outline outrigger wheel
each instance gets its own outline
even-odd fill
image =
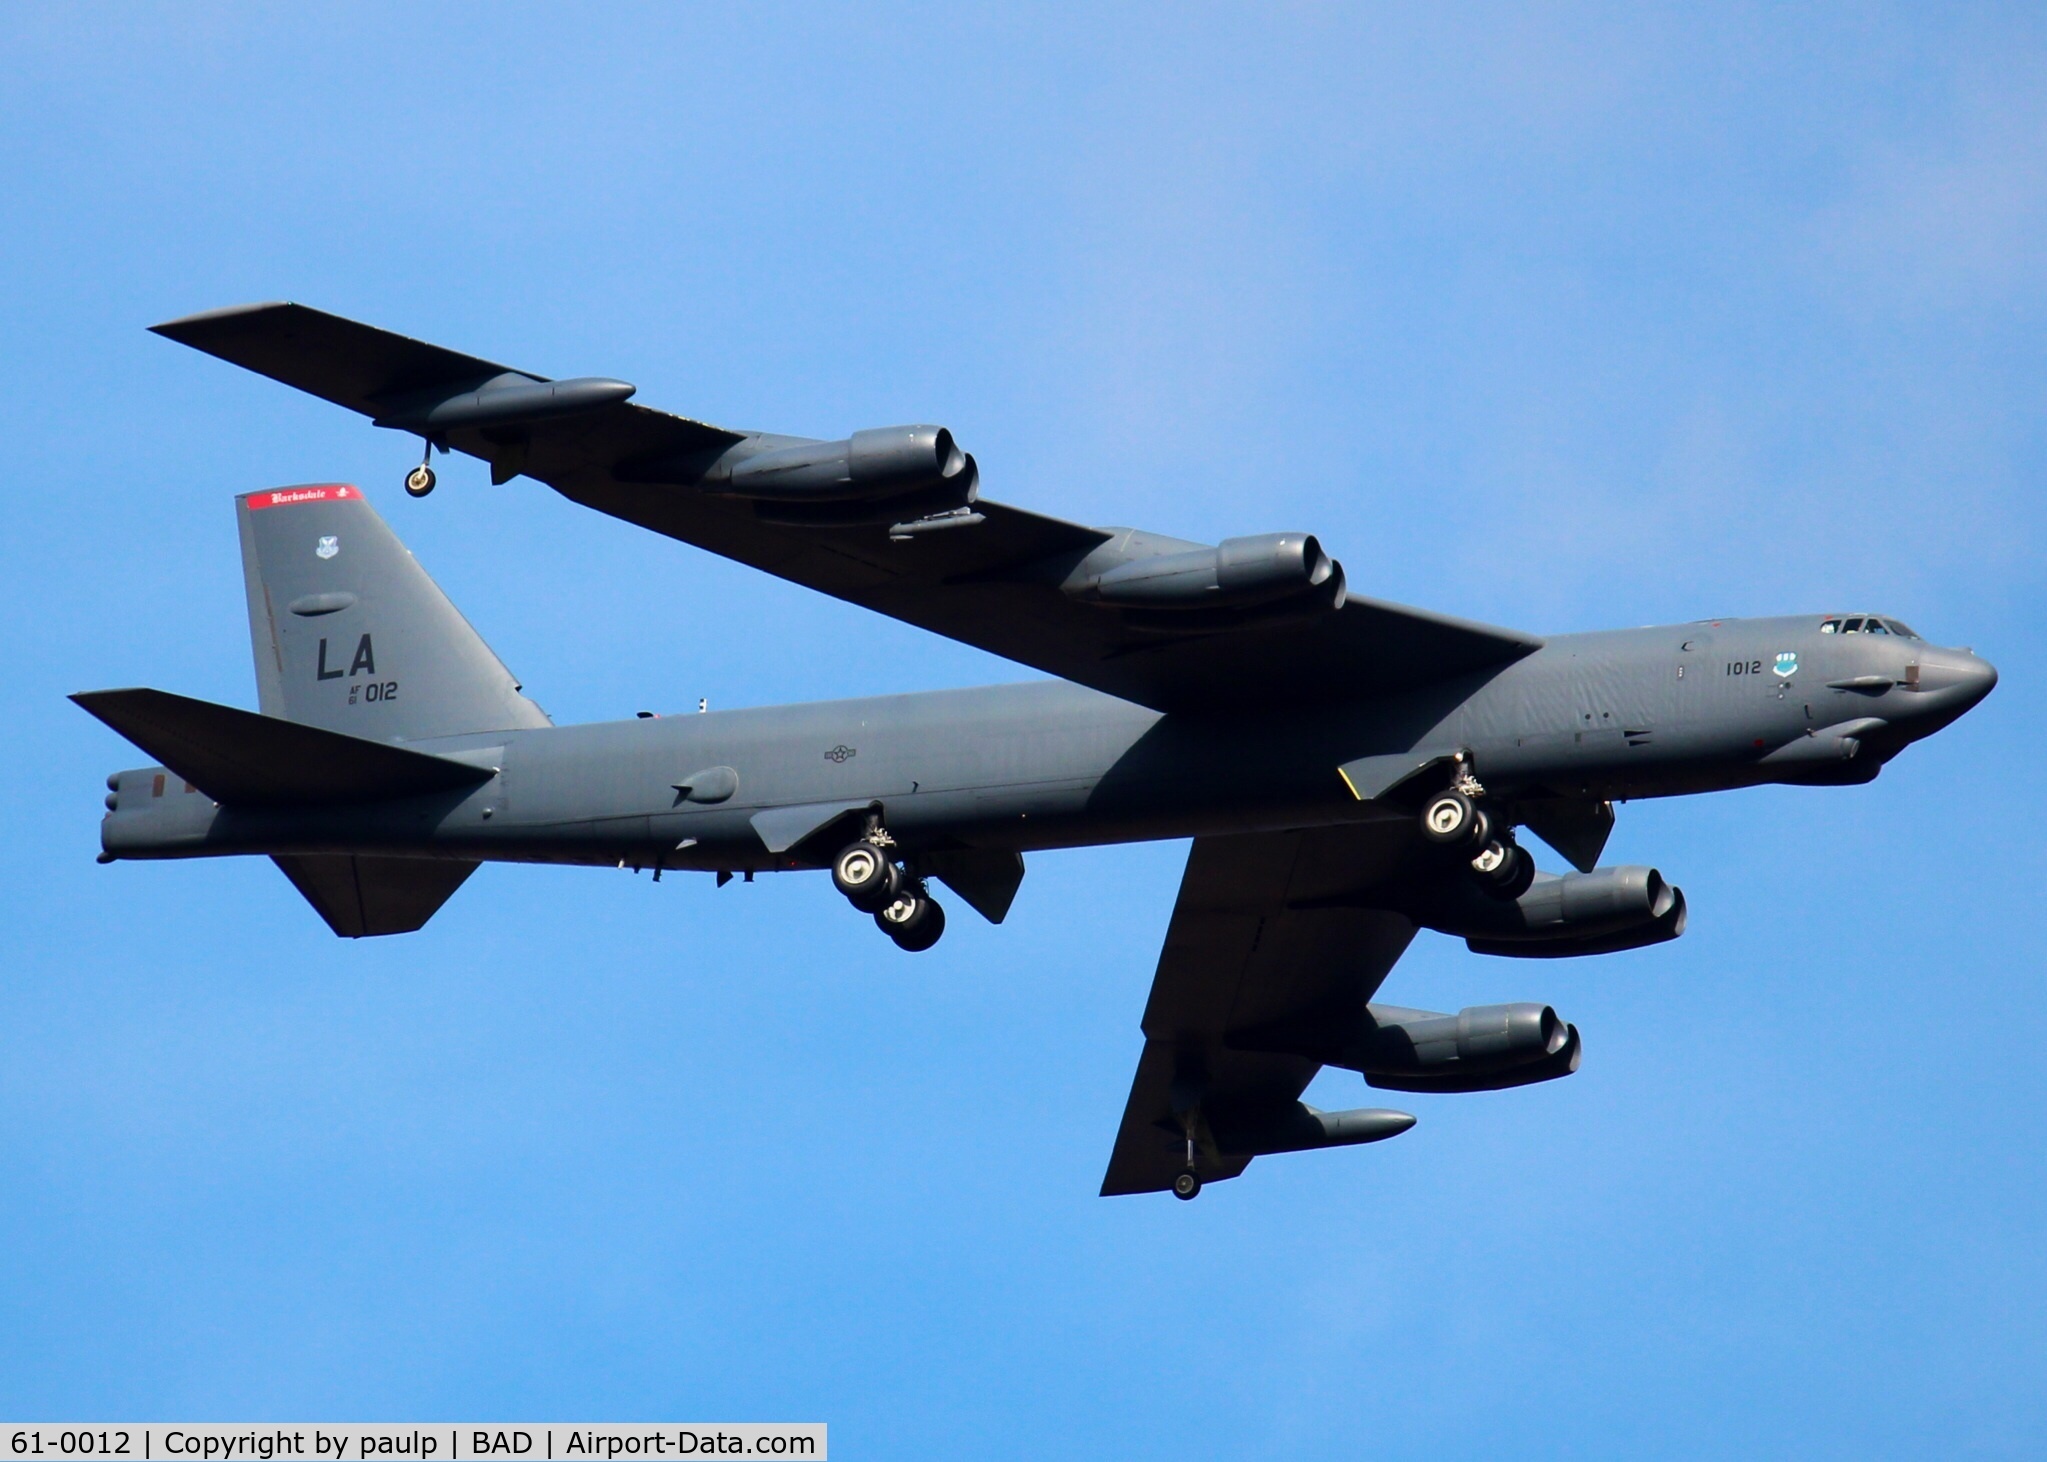
[[[437,479],[430,465],[435,443],[431,435],[423,437],[424,447],[422,462],[408,473],[404,481],[405,490],[413,499],[422,498],[433,492]]]
[[[1187,1170],[1177,1174],[1172,1183],[1172,1191],[1175,1197],[1183,1201],[1190,1201],[1198,1195],[1202,1187],[1202,1181],[1198,1173],[1192,1170]]]

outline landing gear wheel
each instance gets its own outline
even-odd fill
[[[934,946],[945,931],[945,916],[941,905],[924,893],[908,891],[874,915],[875,923],[900,948],[907,952],[922,952]]]
[[[1518,899],[1532,883],[1535,871],[1532,858],[1508,835],[1488,840],[1470,862],[1471,873],[1483,892],[1504,902]]]
[[[1479,811],[1468,796],[1454,789],[1442,792],[1428,802],[1421,815],[1420,826],[1422,835],[1427,841],[1443,846],[1456,846],[1471,841]]]
[[[1525,850],[1517,848],[1516,871],[1510,880],[1501,886],[1499,893],[1502,899],[1509,902],[1517,900],[1529,891],[1535,879],[1537,871],[1533,857]]]
[[[1198,1173],[1188,1170],[1178,1174],[1172,1182],[1172,1191],[1175,1197],[1183,1201],[1189,1201],[1198,1196],[1202,1188],[1202,1181]]]
[[[863,841],[848,846],[835,857],[831,868],[834,886],[861,912],[878,913],[896,901],[902,890],[901,877],[896,867],[874,843]]]
[[[406,492],[414,498],[424,498],[434,490],[437,480],[436,475],[429,465],[422,463],[407,474],[404,484]]]

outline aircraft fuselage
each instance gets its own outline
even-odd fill
[[[1348,823],[1387,815],[1368,786],[1356,790],[1339,767],[1393,768],[1464,750],[1491,796],[1654,797],[1766,784],[1864,782],[1904,746],[1948,724],[1989,692],[1996,672],[1972,654],[1897,635],[1822,633],[1823,615],[1805,615],[1563,635],[1507,667],[1413,691],[1377,696],[1367,683],[1345,704],[1294,711],[1248,706],[1244,714],[1167,715],[1066,682],[1050,681],[439,738],[407,745],[498,770],[473,790],[366,804],[269,810],[218,806],[159,768],[120,773],[102,834],[106,852],[123,859],[336,851],[713,871],[817,866],[791,849],[774,850],[755,818],[778,809],[878,804],[903,845],[1033,849]]]

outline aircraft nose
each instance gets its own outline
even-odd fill
[[[1965,676],[1964,688],[1966,693],[1965,705],[1971,707],[1986,697],[1995,687],[1999,679],[1997,669],[1987,660],[1971,655],[1970,664]]]
[[[1938,696],[1943,708],[1958,714],[1973,707],[1988,695],[1998,682],[1998,672],[1989,662],[1965,650],[1941,650],[1922,654],[1919,658],[1919,690]]]

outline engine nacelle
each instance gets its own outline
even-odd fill
[[[1303,608],[1335,610],[1345,602],[1345,583],[1341,565],[1329,557],[1312,534],[1277,533],[1228,539],[1216,546],[1137,558],[1067,582],[1064,590],[1073,598],[1113,607],[1170,612],[1248,608],[1300,599]]]
[[[962,452],[946,428],[924,425],[865,430],[839,441],[803,443],[773,448],[736,461],[724,473],[714,473],[704,485],[715,490],[772,504],[875,504],[916,497],[920,510],[935,512],[966,507],[975,500],[978,474],[971,456]]]
[[[1561,1077],[1577,1070],[1581,1052],[1578,1032],[1546,1004],[1522,1003],[1467,1008],[1453,1015],[1375,1005],[1368,1007],[1373,1028],[1356,1061],[1370,1085],[1382,1089],[1434,1092],[1457,1092],[1501,1089]]]
[[[1417,923],[1464,938],[1473,952],[1523,958],[1555,958],[1618,952],[1672,940],[1683,934],[1687,911],[1681,890],[1669,884],[1655,868],[1623,866],[1557,876],[1540,874],[1522,897],[1511,902],[1489,898],[1458,879],[1438,900],[1417,912]]]

